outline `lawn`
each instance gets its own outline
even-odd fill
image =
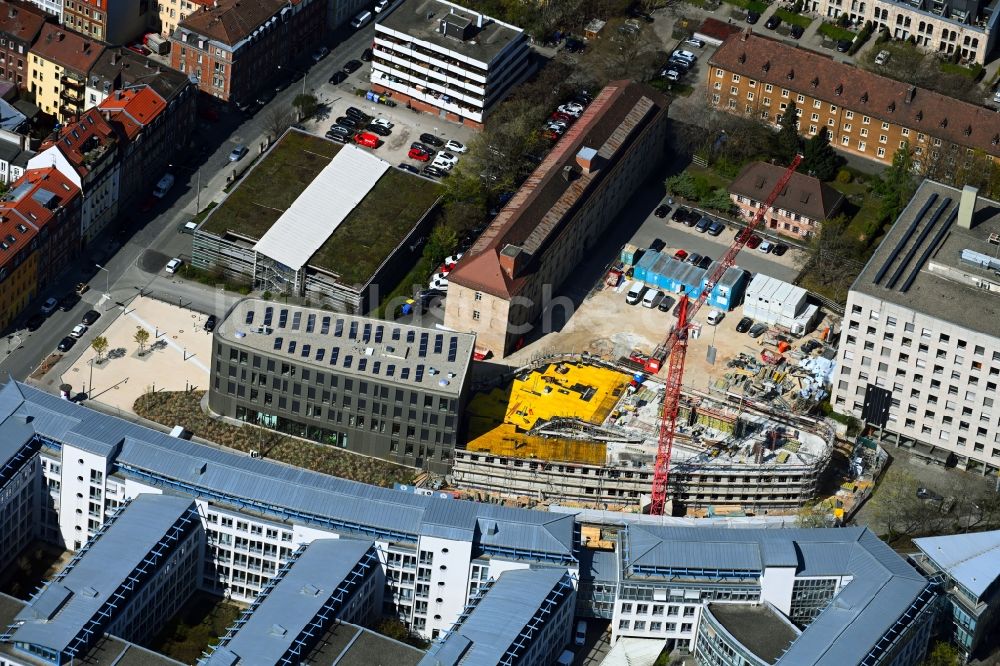
[[[442,193],[443,187],[426,179],[417,177],[391,167],[312,257],[309,264],[330,270],[339,275],[342,283],[353,285],[363,285],[392,252]]]
[[[831,23],[825,22],[820,25],[818,30],[821,34],[831,39],[838,41],[849,41],[853,42],[856,36],[854,32]]]
[[[39,540],[31,543],[21,551],[6,569],[0,571],[0,592],[26,601],[39,586],[63,568],[71,554],[63,549]]]
[[[292,129],[257,164],[244,178],[242,182],[207,218],[201,230],[220,235],[231,230],[243,236],[258,240],[328,164],[340,149],[339,145],[327,140],[297,131]]]
[[[217,643],[219,639],[238,617],[242,611],[241,607],[220,597],[213,596],[203,592],[196,592],[177,615],[170,619],[149,647],[153,650],[186,664],[195,664],[209,646]]]
[[[982,66],[977,64],[972,67],[968,67],[948,62],[941,61],[939,65],[941,71],[945,73],[959,75],[967,78],[974,81],[982,72]]]
[[[725,3],[730,4],[748,11],[754,11],[761,15],[766,9],[768,5],[760,0],[723,0]]]
[[[813,19],[793,12],[787,9],[780,8],[775,11],[775,15],[784,23],[792,25],[797,25],[805,29],[811,24]]]
[[[866,196],[859,210],[845,229],[844,233],[852,237],[862,240],[870,240],[879,233],[879,199],[873,195]]]
[[[373,485],[391,487],[394,482],[411,483],[415,474],[413,469],[382,460],[353,453],[322,444],[294,438],[269,430],[248,425],[241,427],[208,416],[201,410],[200,401],[205,392],[163,392],[142,395],[132,407],[139,416],[170,426],[183,422],[194,435],[232,449],[248,453],[261,450],[265,457],[302,468]]]

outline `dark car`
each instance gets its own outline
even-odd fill
[[[672,208],[668,204],[660,204],[654,211],[654,215],[659,218],[666,218]]]
[[[725,229],[725,225],[720,221],[717,220],[712,222],[708,229],[708,234],[712,236],[719,236]]]
[[[80,300],[79,295],[75,292],[69,292],[62,297],[58,306],[61,311],[70,311]]]
[[[694,265],[698,265],[701,261],[703,259],[703,255],[695,252],[690,252],[685,261],[690,264]]]
[[[772,30],[778,27],[781,23],[781,19],[776,15],[772,15],[765,23],[765,27]]]
[[[347,135],[352,134],[356,131],[354,128],[345,126],[344,125],[334,124],[329,128],[328,132],[333,133]]]
[[[760,323],[756,323],[751,326],[748,333],[751,338],[758,338],[766,332],[768,328],[767,324]]]
[[[433,154],[435,151],[427,146],[419,142],[414,142],[410,144],[410,149],[419,150],[431,154]]]
[[[447,172],[432,165],[423,168],[421,172],[423,175],[435,178],[440,178],[446,176]]]
[[[329,83],[335,85],[339,84],[343,82],[347,79],[348,75],[342,71],[337,71],[329,78]]]
[[[354,60],[352,59],[344,64],[342,71],[346,73],[350,74],[356,71],[362,67],[363,63],[359,60]]]
[[[348,107],[345,111],[345,115],[349,117],[358,118],[364,118],[368,116],[361,110],[354,107]]]
[[[388,136],[391,134],[391,130],[383,126],[379,125],[368,125],[365,129],[365,131],[371,132],[380,136]]]
[[[346,134],[331,132],[326,132],[326,138],[338,143],[345,144],[349,142],[353,138],[353,134]]]
[[[649,249],[654,252],[662,252],[666,245],[662,239],[655,239],[650,242]]]
[[[204,330],[207,332],[211,332],[215,330],[217,322],[217,319],[215,315],[209,315],[204,325]]]
[[[797,39],[801,38],[804,33],[804,27],[797,25],[792,25],[790,29],[790,35],[793,39]]]
[[[419,169],[409,164],[402,163],[398,165],[399,169],[415,174],[419,174]]]
[[[363,52],[360,59],[364,62],[371,62],[373,58],[373,52],[371,48],[366,48]]]
[[[686,74],[690,69],[693,63],[680,58],[670,58],[668,61],[665,69],[672,69],[682,74]]]
[[[63,352],[69,351],[76,343],[76,338],[69,336],[65,336],[60,342],[57,347],[58,351]]]
[[[707,217],[701,217],[698,221],[695,226],[696,231],[702,233],[706,233],[712,222],[712,220]]]
[[[675,303],[674,299],[668,296],[664,295],[657,307],[661,312],[668,312]]]
[[[670,218],[674,221],[683,223],[683,222],[687,217],[689,213],[689,210],[683,207],[678,207]]]
[[[755,11],[750,11],[747,13],[746,22],[749,24],[756,24],[760,18],[760,14]]]
[[[706,255],[701,258],[697,264],[699,268],[707,269],[713,263],[713,259]]]
[[[346,127],[350,128],[355,129],[360,125],[360,120],[356,118],[352,117],[345,116],[341,116],[336,119],[336,124]]]
[[[753,324],[753,320],[749,317],[744,317],[736,324],[736,331],[739,333],[745,333],[751,328]]]
[[[91,326],[101,317],[101,313],[95,310],[90,310],[84,314],[81,320],[84,325]]]
[[[580,53],[584,51],[587,45],[580,39],[573,37],[568,37],[565,41],[565,49],[571,53]]]
[[[273,90],[264,89],[266,90],[262,91],[256,99],[256,105],[261,107],[265,106],[274,98],[275,94]]]
[[[428,300],[436,297],[440,297],[442,298],[447,296],[447,292],[437,289],[427,289],[420,291],[417,295],[418,300]]]
[[[428,133],[424,133],[420,135],[420,141],[431,146],[436,147],[441,147],[444,145],[444,141],[435,135]]]
[[[836,45],[836,50],[841,53],[847,53],[850,49],[852,44],[852,40],[839,40]]]
[[[684,225],[689,227],[693,227],[697,225],[701,219],[701,215],[695,211],[691,211],[685,218],[683,221]]]
[[[42,314],[36,313],[29,318],[26,323],[27,330],[30,332],[33,332],[39,329],[45,321],[46,319]]]
[[[772,254],[776,256],[782,256],[788,251],[789,247],[787,244],[782,243],[778,243],[774,245],[772,250]]]

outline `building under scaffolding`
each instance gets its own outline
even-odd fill
[[[610,366],[578,362],[550,363],[521,371],[508,390],[475,396],[469,406],[471,440],[464,450],[456,450],[454,481],[457,486],[530,501],[572,503],[604,508],[639,509],[651,489],[663,388],[659,382]],[[795,509],[816,497],[822,473],[830,460],[835,433],[822,422],[785,411],[778,412],[735,393],[716,395],[684,391],[671,463],[671,497],[686,510],[752,514]],[[559,395],[553,402],[543,388],[550,387]]]

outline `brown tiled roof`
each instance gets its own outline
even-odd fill
[[[14,184],[6,196],[0,200],[0,241],[6,244],[6,251],[0,255],[0,265],[15,257],[19,251],[27,247],[35,236],[53,219],[55,210],[73,200],[81,191],[54,167],[27,170]],[[38,196],[40,189],[54,195],[51,200],[45,196]]]
[[[529,275],[539,266],[541,257],[577,212],[581,204],[608,172],[611,165],[620,155],[619,149],[635,140],[636,135],[658,114],[666,112],[668,101],[662,94],[643,84],[627,81],[614,81],[602,90],[582,115],[557,143],[482,234],[447,278],[451,282],[507,299],[518,293]],[[512,276],[500,264],[500,254],[509,244],[525,248],[532,256],[527,268]],[[597,170],[585,175],[576,164],[576,157],[582,147],[598,149]],[[564,167],[574,166],[575,176],[569,181],[563,176]]]
[[[740,32],[740,28],[734,25],[725,23],[717,19],[709,17],[704,20],[698,28],[696,32],[721,41],[734,34]]]
[[[18,40],[29,43],[33,42],[40,31],[46,19],[46,14],[40,9],[27,3],[4,1],[0,1],[0,33],[8,35]]]
[[[216,3],[199,9],[180,22],[180,28],[229,45],[234,45],[252,34],[255,30],[290,3],[285,0],[220,0]]]
[[[117,136],[113,128],[104,118],[98,108],[91,108],[82,114],[79,120],[72,120],[60,129],[54,139],[49,139],[42,143],[41,150],[45,150],[55,145],[82,177],[88,173],[89,156],[103,155],[103,151],[113,150],[117,143]]]
[[[774,207],[802,215],[811,219],[820,221],[828,219],[842,203],[843,195],[814,177],[795,172],[774,203]],[[785,171],[785,167],[762,162],[753,162],[746,165],[729,187],[729,192],[749,197],[758,202],[765,201]]]
[[[87,38],[58,25],[46,23],[43,27],[38,38],[30,52],[73,71],[86,75],[105,49],[101,43]]]
[[[117,125],[121,133],[130,141],[134,139],[144,127],[152,122],[165,109],[167,105],[163,98],[149,86],[142,86],[114,92],[98,106],[101,110],[109,113],[109,120],[112,125]]]
[[[124,47],[108,47],[95,63],[89,73],[89,86],[100,89],[105,81],[109,83],[111,89],[116,90],[135,85],[149,85],[168,102],[175,98],[182,91],[192,85],[187,75]]]
[[[1000,116],[997,112],[875,74],[834,60],[830,57],[761,36],[745,32],[728,38],[709,60],[711,64],[734,73],[800,93],[879,120],[899,125],[924,134],[1000,157]]]

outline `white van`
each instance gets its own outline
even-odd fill
[[[642,301],[642,305],[647,308],[654,308],[658,306],[664,296],[663,292],[657,289],[649,289],[646,293]]]
[[[635,280],[632,284],[626,294],[626,302],[630,305],[636,305],[641,301],[646,289],[645,285],[641,282]]]
[[[372,13],[366,10],[361,12],[352,20],[350,25],[354,28],[358,29],[367,24],[372,18]]]
[[[577,622],[574,637],[574,645],[579,646],[584,646],[586,639],[587,625],[585,620],[581,620]]]
[[[707,324],[714,326],[720,323],[724,317],[724,313],[720,310],[716,309],[712,309],[709,313],[707,317]]]
[[[564,650],[559,657],[556,662],[557,666],[572,666],[574,661],[575,655],[571,650]]]

